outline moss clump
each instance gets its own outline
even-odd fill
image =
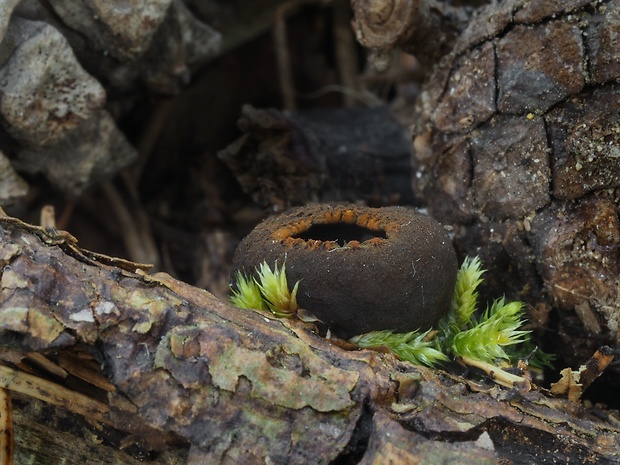
[[[447,361],[452,357],[494,365],[515,362],[517,358],[524,356],[524,348],[532,348],[529,331],[522,330],[525,321],[522,302],[508,302],[503,298],[498,299],[477,318],[478,295],[477,288],[482,282],[483,269],[479,257],[465,259],[459,270],[449,312],[439,323],[439,330],[413,331],[401,333],[390,330],[374,331],[352,337],[349,341],[362,347],[387,347],[402,359],[417,364],[431,366]],[[299,285],[299,280],[290,291],[287,283],[285,265],[280,268],[276,264],[273,270],[264,262],[257,271],[258,278],[248,277],[238,271],[231,301],[239,307],[270,311],[278,317],[292,316],[297,309],[296,297]],[[549,355],[540,352],[540,356],[533,360],[549,366]]]

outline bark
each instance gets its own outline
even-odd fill
[[[410,204],[414,202],[411,184],[410,143],[404,127],[393,119],[385,106],[338,109],[315,109],[284,114],[274,109],[264,110],[245,105],[238,123],[244,135],[217,154],[231,169],[245,192],[251,195],[253,200],[265,209],[278,210],[315,202],[364,202],[369,205]]]
[[[617,346],[620,340],[618,279],[620,234],[618,207],[620,136],[618,125],[620,102],[617,33],[620,28],[620,1],[610,0],[599,3],[585,0],[555,1],[508,0],[488,3],[475,11],[446,54],[434,60],[434,69],[427,77],[415,105],[412,132],[414,143],[414,192],[436,220],[454,228],[454,243],[460,255],[480,256],[487,270],[483,298],[501,295],[530,304],[530,319],[537,322],[542,346],[570,365],[580,365],[601,345]],[[614,365],[608,390],[618,389],[620,373]],[[411,24],[407,31],[413,34],[416,26]]]
[[[2,387],[29,395],[15,395],[14,412],[17,441],[16,463],[60,463],[60,457],[99,456],[131,450],[145,461],[182,463],[189,448],[188,463],[304,464],[309,463],[530,463],[534,455],[538,463],[612,463],[617,460],[620,438],[616,414],[549,396],[541,389],[522,394],[495,385],[400,362],[393,355],[364,350],[349,350],[315,335],[296,321],[274,319],[265,314],[235,308],[206,292],[162,274],[151,276],[131,270],[131,263],[95,255],[79,249],[70,235],[32,226],[4,216],[0,220],[0,261],[2,265],[0,313],[0,350]],[[43,422],[65,417],[63,434],[53,435]],[[96,432],[88,440],[77,426],[85,421]],[[37,417],[33,411],[44,409],[52,414]],[[34,396],[54,405],[43,406]]]
[[[453,7],[445,2],[430,0],[352,0],[351,4],[354,14],[353,27],[358,41],[365,47],[385,53],[397,46],[404,50],[413,54],[425,64],[430,65],[449,52],[458,34],[466,27],[469,17],[467,9]]]

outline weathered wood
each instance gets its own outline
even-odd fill
[[[47,465],[64,463],[98,465],[114,464],[119,465],[135,465],[147,463],[154,465],[182,465],[186,463],[188,451],[186,446],[170,447],[160,452],[155,453],[137,444],[135,438],[123,443],[126,433],[88,421],[63,409],[55,408],[39,400],[13,393],[15,442],[16,451],[15,464]]]
[[[469,15],[466,9],[455,7],[448,3],[435,0],[351,0],[351,6],[354,14],[353,27],[358,41],[364,46],[378,53],[375,57],[375,65],[384,66],[380,57],[396,46],[415,55],[428,67],[449,52],[459,33],[465,29]]]
[[[620,429],[612,411],[593,414],[582,405],[534,391],[524,394],[398,361],[394,356],[370,351],[348,351],[311,333],[295,321],[273,319],[267,314],[237,309],[206,292],[163,275],[148,276],[99,263],[64,246],[54,231],[51,238],[42,230],[5,217],[0,219],[0,357],[2,364],[20,368],[103,401],[110,409],[103,423],[84,417],[98,432],[108,427],[127,434],[116,449],[140,443],[147,458],[171,456],[170,463],[178,463],[190,444],[189,463],[301,464],[312,463],[409,463],[437,458],[448,462],[527,463],[533,450],[540,460],[568,463],[612,463],[618,460]],[[49,463],[49,429],[35,424],[63,415],[67,424],[80,423],[81,417],[16,394],[17,463]],[[70,385],[23,363],[32,351],[53,359],[60,354],[73,353],[90,354],[114,389],[101,382],[105,390],[85,383]],[[69,427],[52,446],[72,458],[75,453],[113,457],[106,444],[84,443],[84,435]],[[33,418],[30,408],[47,410],[48,414]],[[525,450],[523,437],[531,439]]]
[[[303,205],[313,202],[364,202],[369,205],[410,204],[414,202],[411,184],[410,141],[403,126],[390,116],[389,109],[384,106],[337,109],[318,109],[294,112],[286,114],[274,109],[258,109],[245,105],[238,123],[244,135],[218,154],[231,169],[246,193],[250,194],[255,202],[267,209],[279,210],[287,207]]]

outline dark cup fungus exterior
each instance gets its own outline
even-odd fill
[[[289,288],[301,279],[297,296],[298,305],[327,324],[334,335],[344,339],[370,331],[387,329],[403,332],[431,328],[447,313],[454,289],[458,265],[455,252],[450,239],[442,226],[434,220],[405,207],[370,208],[352,205],[316,205],[293,209],[263,221],[241,242],[235,253],[233,261],[233,277],[236,270],[256,275],[256,269],[264,260],[270,265],[286,263]]]

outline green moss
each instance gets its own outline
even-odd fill
[[[286,274],[286,268],[284,263],[279,269],[276,261],[273,269],[264,261],[257,270],[258,279],[251,276],[247,276],[237,271],[235,284],[232,291],[231,303],[239,308],[262,310],[269,310],[278,317],[289,317],[295,314],[298,308],[296,297],[299,285],[299,281],[289,290]]]
[[[430,366],[447,361],[452,357],[466,357],[488,363],[513,362],[524,353],[523,347],[533,347],[529,332],[522,330],[525,321],[522,302],[506,302],[504,298],[497,299],[479,318],[475,317],[478,305],[478,286],[482,283],[484,271],[480,259],[476,257],[465,259],[459,270],[449,312],[440,322],[436,331],[398,333],[392,330],[375,331],[353,337],[349,341],[364,348],[387,347],[402,359],[412,363]],[[277,316],[291,316],[297,308],[295,300],[299,282],[289,291],[284,265],[279,269],[276,264],[273,270],[264,262],[258,271],[258,279],[245,277],[238,272],[236,287],[231,298],[234,304],[243,308],[268,309]],[[548,365],[550,356],[539,351],[532,363]]]

